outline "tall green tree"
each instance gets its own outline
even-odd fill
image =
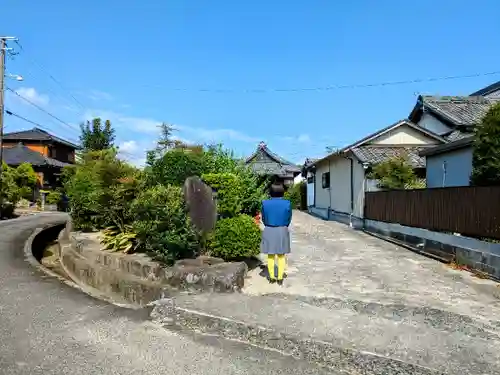
[[[473,168],[470,181],[471,185],[482,186],[500,185],[500,102],[491,108],[484,117],[480,125],[476,128],[475,139],[473,145],[473,155],[472,166]]]
[[[88,121],[80,125],[81,131],[80,140],[82,147],[85,151],[96,151],[108,149],[114,145],[115,135],[115,131],[111,124],[110,120],[106,120],[103,125],[101,118],[95,118],[91,121]]]
[[[401,156],[389,159],[374,166],[372,171],[370,172],[369,177],[370,178],[378,180],[378,185],[381,189],[385,189],[389,190],[394,189],[404,189],[415,184],[417,178],[410,163],[408,161],[406,157]]]

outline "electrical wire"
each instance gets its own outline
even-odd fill
[[[54,115],[35,103],[17,92],[9,87],[6,87],[6,91],[7,90],[11,92],[26,102],[48,115],[62,124],[73,130],[79,131],[76,127],[71,125],[58,117]]]
[[[66,89],[62,83],[57,79],[40,63],[32,58],[28,56],[28,58],[31,62],[33,64],[38,66],[40,70],[44,71],[49,77],[55,83],[72,98],[74,102],[78,104],[85,112],[86,108],[70,91]],[[16,39],[15,43],[17,44],[21,51],[26,52],[23,46]]]
[[[346,89],[356,89],[382,87],[403,85],[419,83],[433,82],[460,79],[473,78],[496,75],[500,75],[500,71],[493,71],[491,72],[479,73],[460,75],[435,77],[396,81],[376,82],[372,83],[360,84],[333,85],[307,88],[272,88],[268,89],[262,88],[236,90],[236,89],[192,89],[175,88],[171,91],[194,92],[217,93],[261,93],[284,92],[311,92],[330,91]]]
[[[44,126],[38,123],[20,115],[7,109],[6,108],[5,113],[11,116],[13,116],[19,119],[36,126],[42,129],[51,133],[52,133],[52,130],[48,129]],[[71,139],[69,140],[74,143],[78,143]]]

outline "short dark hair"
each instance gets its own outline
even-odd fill
[[[272,184],[270,188],[270,196],[276,198],[285,196],[284,195],[284,191],[285,193],[284,186],[281,184]]]

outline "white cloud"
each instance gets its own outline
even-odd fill
[[[307,134],[302,134],[297,137],[297,141],[301,143],[309,143],[311,140],[310,136]]]
[[[307,134],[301,134],[298,136],[290,136],[280,137],[282,140],[293,143],[310,143],[311,141],[311,139],[309,135]]]
[[[103,101],[101,100],[111,101],[114,99],[112,95],[106,92],[105,92],[98,90],[92,90],[88,96],[91,99],[95,101]]]
[[[16,92],[23,97],[27,99],[35,104],[40,106],[44,106],[48,105],[49,101],[49,97],[46,95],[38,93],[35,88],[30,88],[22,87],[18,89],[17,88]],[[18,98],[21,100],[23,99]]]
[[[138,145],[136,141],[134,140],[129,140],[131,141],[126,141],[119,144],[119,150],[125,153],[130,153],[134,152],[138,149]]]
[[[254,143],[258,143],[260,139],[249,135],[234,129],[218,128],[214,129],[173,124],[176,134],[173,139],[178,139],[188,143],[202,143],[221,142],[230,140]],[[108,119],[118,128],[126,128],[156,136],[160,130],[159,125],[163,122],[150,118],[146,118],[126,116],[116,112],[101,110],[88,110],[85,114],[85,121],[95,117],[99,117],[103,119]]]

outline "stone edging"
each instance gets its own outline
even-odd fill
[[[69,232],[69,226],[61,234],[59,241],[59,253],[61,264],[65,272],[80,286],[85,285],[99,291],[110,299],[121,304],[128,304],[143,306],[155,300],[167,297],[171,297],[182,292],[196,293],[209,292],[233,292],[240,291],[244,284],[244,279],[248,271],[248,266],[244,262],[232,263],[226,263],[217,258],[203,257],[178,261],[173,267],[166,268],[142,254],[127,255],[123,254],[103,251],[98,241],[77,232]]]

